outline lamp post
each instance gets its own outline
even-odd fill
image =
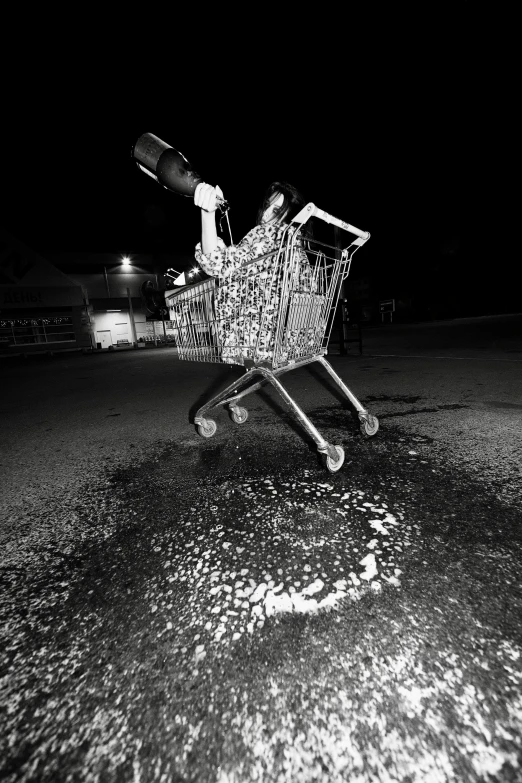
[[[137,349],[138,347],[137,333],[132,303],[130,288],[126,287],[127,296],[128,300],[130,321],[131,327],[133,348]],[[125,267],[129,272],[131,265],[131,261],[130,257],[125,255],[121,260],[122,266]]]
[[[107,270],[105,264],[104,266],[104,275],[108,298],[110,299],[111,295],[110,294],[110,289],[108,279]]]

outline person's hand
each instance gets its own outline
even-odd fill
[[[194,202],[196,206],[209,213],[215,212],[218,206],[218,200],[223,199],[224,198],[222,190],[219,186],[214,187],[206,183],[201,182],[197,186],[194,195]]]

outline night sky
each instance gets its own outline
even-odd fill
[[[205,180],[221,186],[229,202],[233,235],[236,242],[252,227],[259,202],[268,183],[285,178],[303,191],[306,199],[373,235],[357,259],[356,274],[368,273],[386,279],[441,281],[449,276],[465,279],[481,254],[484,223],[484,133],[482,95],[488,62],[476,33],[481,22],[472,4],[427,4],[422,12],[405,3],[398,13],[394,4],[369,4],[357,20],[349,14],[343,22],[334,12],[259,31],[256,41],[234,32],[229,23],[216,12],[216,36],[211,25],[206,35],[174,34],[165,18],[165,41],[158,30],[152,38],[134,27],[117,41],[102,34],[57,37],[39,48],[30,73],[14,72],[5,100],[10,123],[2,125],[6,203],[0,223],[38,252],[84,251],[126,253],[169,253],[177,266],[186,264],[199,237],[199,214],[190,200],[170,193],[139,172],[130,155],[132,145],[143,132],[151,132],[181,151]],[[267,34],[275,40],[267,48]]]

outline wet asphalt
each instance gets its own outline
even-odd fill
[[[522,345],[518,335],[522,316],[418,327],[385,327],[364,333],[364,354],[328,357],[345,382],[382,424],[375,438],[362,438],[355,418],[318,365],[285,374],[283,382],[327,439],[344,447],[347,461],[339,473],[326,472],[310,442],[271,389],[246,398],[249,420],[238,427],[221,408],[213,416],[219,426],[213,439],[200,439],[190,420],[198,406],[242,372],[240,368],[180,362],[171,348],[4,362],[2,477],[1,707],[0,778],[10,781],[379,781],[521,781],[522,686],[521,491]]]

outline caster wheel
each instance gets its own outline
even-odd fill
[[[370,437],[374,436],[377,432],[379,428],[379,423],[378,418],[370,414],[369,414],[367,419],[361,419],[360,426],[361,432],[363,436]]]
[[[206,438],[210,438],[216,433],[217,427],[216,422],[211,419],[205,419],[202,423],[197,425],[197,430],[200,435]]]
[[[342,466],[344,462],[345,458],[345,454],[344,449],[340,446],[334,446],[339,458],[335,461],[330,455],[326,455],[325,461],[326,467],[330,473],[337,472]]]
[[[234,423],[241,424],[247,421],[248,417],[248,410],[244,408],[240,407],[235,407],[237,408],[231,409],[231,417]]]

